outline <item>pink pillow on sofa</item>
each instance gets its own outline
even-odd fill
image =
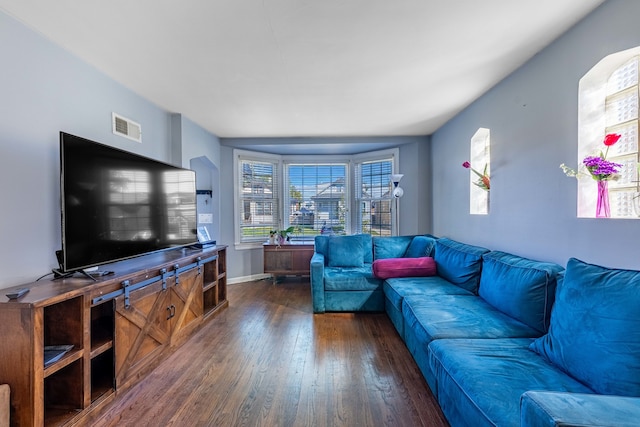
[[[418,257],[416,258],[391,258],[375,260],[372,265],[374,276],[382,279],[402,277],[432,276],[436,275],[436,265],[433,257]]]

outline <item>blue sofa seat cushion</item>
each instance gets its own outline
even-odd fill
[[[541,335],[538,331],[506,315],[476,296],[456,295],[435,295],[428,298],[422,296],[410,295],[404,298],[402,306],[402,312],[405,323],[405,329],[411,328],[417,339],[426,345],[433,340],[447,338],[512,338],[529,337],[534,338]]]
[[[418,295],[425,299],[435,295],[474,295],[470,292],[453,284],[438,276],[433,276],[429,277],[391,278],[386,280],[383,285],[385,296],[388,301],[400,311],[403,298],[409,295]]]
[[[568,261],[564,280],[559,284],[548,333],[534,342],[530,348],[554,364],[599,393],[627,396],[640,396],[640,271],[612,269],[590,264],[572,258]]]
[[[325,291],[360,291],[382,290],[382,280],[373,276],[371,264],[365,264],[365,267],[326,267],[324,274],[324,287]]]
[[[436,377],[438,401],[451,425],[498,426],[520,426],[520,399],[522,394],[529,390],[542,390],[584,393],[593,393],[593,391],[547,362],[541,357],[528,349],[532,339],[522,338],[511,339],[449,339],[433,341],[429,346],[429,364]]]
[[[477,294],[480,279],[480,275],[482,267],[482,255],[490,251],[487,249],[462,243],[446,238],[441,238],[436,240],[434,257],[437,267],[438,275],[444,278],[454,284],[472,292]]]
[[[479,288],[479,295],[486,301],[503,312],[543,333],[548,330],[548,323],[556,289],[557,277],[564,270],[562,266],[552,263],[535,261],[500,251],[493,251],[483,255],[483,262]]]
[[[591,426],[637,427],[640,419],[640,398],[592,394],[540,391],[529,391],[524,393],[521,399],[521,426],[578,426],[582,427]]]

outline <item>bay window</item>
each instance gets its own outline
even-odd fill
[[[289,156],[234,150],[235,197],[236,247],[255,247],[268,239],[270,230],[281,230],[293,227],[291,238],[295,240],[311,240],[318,234],[346,234],[365,233],[375,235],[391,235],[394,228],[393,219],[390,177],[398,168],[398,148],[350,156]]]

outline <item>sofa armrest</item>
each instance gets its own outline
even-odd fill
[[[628,427],[637,426],[640,419],[640,397],[628,397],[592,394],[539,391],[528,391],[521,396],[521,427],[578,426],[582,427],[595,426]]]
[[[324,283],[324,274],[325,258],[323,254],[315,252],[310,261],[310,275],[311,289],[313,309],[314,313],[325,313]]]

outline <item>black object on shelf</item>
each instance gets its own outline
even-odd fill
[[[60,345],[56,346],[44,346],[44,366],[46,367],[59,360],[68,352],[75,347],[72,345]]]
[[[29,290],[28,288],[20,288],[22,289],[18,289],[13,292],[6,293],[5,295],[10,299],[16,299],[20,298],[30,291]]]
[[[214,247],[216,246],[216,240],[210,240],[212,241],[204,242],[200,242],[193,245],[194,247],[202,249]]]

